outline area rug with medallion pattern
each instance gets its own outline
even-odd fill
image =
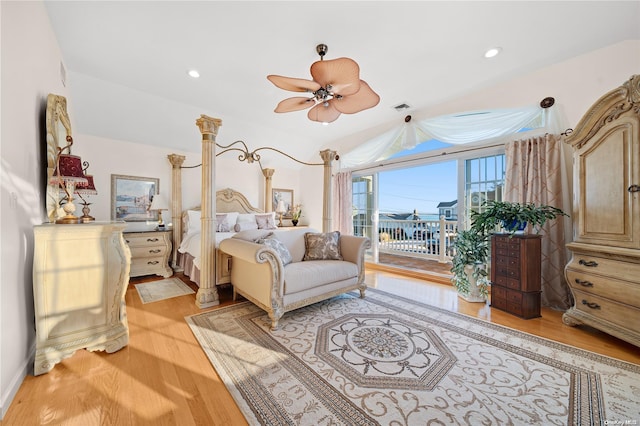
[[[186,317],[189,326],[250,425],[423,425],[427,424],[468,425],[565,425],[640,424],[640,366],[613,359],[373,289],[368,289],[364,300],[350,293],[284,314],[278,330],[271,331],[268,315],[249,301]]]

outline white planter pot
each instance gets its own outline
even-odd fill
[[[473,265],[465,265],[465,271],[466,275],[469,282],[470,283],[469,294],[458,293],[459,297],[460,297],[469,302],[486,302],[487,298],[480,293],[480,288],[476,284],[476,279],[473,275]]]

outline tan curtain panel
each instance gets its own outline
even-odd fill
[[[565,196],[566,180],[563,158],[563,144],[559,136],[547,134],[547,135],[517,141],[506,144],[506,169],[504,197],[505,201],[551,205],[569,213],[570,211],[568,196]],[[570,227],[564,216],[546,223],[542,230],[542,305],[553,309],[566,310],[572,305],[572,298],[564,277],[564,269],[567,260],[565,228]]]
[[[333,210],[332,215],[334,219],[333,225],[334,229],[340,231],[341,234],[349,235],[353,235],[353,225],[352,175],[350,171],[335,173],[333,183]]]

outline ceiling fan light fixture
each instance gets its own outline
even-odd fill
[[[315,48],[321,59],[312,64],[310,70],[313,80],[293,78],[276,75],[268,75],[267,79],[272,82],[275,86],[288,91],[311,93],[312,97],[306,98],[296,97],[283,100],[276,106],[275,112],[289,112],[312,107],[307,116],[310,120],[325,123],[333,122],[343,113],[353,114],[375,106],[379,103],[380,98],[359,76],[359,65],[350,58],[340,58],[329,60],[324,60],[328,47],[324,44],[320,44]]]

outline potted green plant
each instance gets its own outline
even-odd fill
[[[296,204],[292,210],[292,222],[293,226],[297,226],[297,225],[302,214],[302,205],[300,204]]]
[[[560,209],[547,205],[537,205],[533,203],[520,203],[494,200],[483,203],[482,213],[472,212],[471,217],[471,228],[481,233],[486,234],[493,232],[500,227],[511,234],[523,230],[529,225],[538,234],[541,228],[547,221],[563,215],[569,216]]]
[[[484,301],[488,292],[489,279],[487,269],[489,254],[489,236],[498,230],[503,229],[512,234],[530,225],[534,231],[539,232],[541,228],[547,221],[563,215],[569,216],[558,208],[546,205],[536,205],[532,203],[521,203],[501,201],[490,201],[483,204],[484,209],[480,213],[473,211],[471,215],[471,226],[469,230],[460,231],[453,244],[454,252],[451,271],[453,275],[452,280],[461,297],[469,301]],[[480,296],[475,296],[476,289],[480,292]]]
[[[452,281],[457,290],[459,295],[464,299],[471,302],[485,302],[488,292],[489,280],[487,270],[487,261],[489,253],[488,235],[473,229],[459,231],[453,243],[454,253],[451,271],[453,274]]]

